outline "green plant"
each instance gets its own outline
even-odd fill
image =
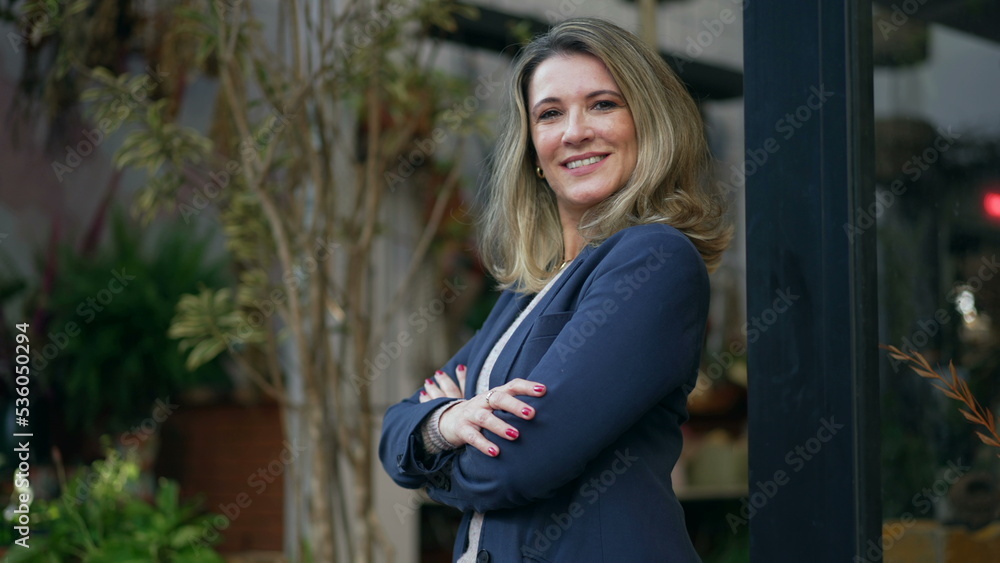
[[[64,483],[62,495],[50,501],[37,501],[31,506],[32,532],[28,550],[15,545],[7,555],[7,562],[66,562],[109,563],[182,561],[193,563],[213,563],[224,561],[211,547],[210,536],[218,541],[219,537],[203,533],[208,528],[225,528],[229,524],[219,525],[224,516],[202,513],[195,502],[179,502],[177,483],[162,478],[152,504],[137,498],[133,493],[139,477],[139,468],[135,452],[130,451],[124,456],[109,448],[106,459],[94,462],[91,467],[81,470],[68,484]]]
[[[457,29],[456,16],[475,17],[475,8],[449,0],[325,2],[321,0],[282,2],[262,9],[254,3],[187,0],[175,3],[155,3],[136,10],[150,26],[141,36],[152,74],[81,57],[104,30],[97,20],[71,22],[59,8],[37,35],[58,45],[60,62],[47,75],[77,77],[94,122],[107,136],[122,128],[125,137],[115,151],[114,165],[147,174],[143,189],[136,193],[135,209],[147,217],[175,209],[185,220],[211,207],[221,225],[240,276],[235,288],[192,288],[178,312],[173,331],[194,366],[228,351],[241,370],[281,405],[283,428],[290,443],[306,440],[313,453],[308,467],[290,477],[290,505],[307,516],[290,533],[288,557],[296,561],[304,551],[319,561],[392,560],[394,547],[379,520],[374,496],[375,434],[382,405],[371,387],[382,374],[366,368],[382,350],[425,268],[424,259],[461,179],[462,139],[481,121],[485,98],[495,94],[492,81],[477,89],[438,70],[439,43],[431,38],[435,29]],[[202,77],[218,85],[210,119],[198,130],[179,119],[187,84]],[[415,236],[395,221],[392,209],[413,208],[416,201],[426,204],[425,229]],[[409,263],[385,267],[386,250],[406,245]],[[51,0],[29,0],[23,10],[44,10]]]
[[[105,432],[121,430],[148,416],[155,400],[165,400],[196,384],[225,385],[228,381],[219,361],[209,362],[193,371],[187,369],[175,342],[166,335],[181,296],[205,286],[216,288],[226,284],[227,259],[210,257],[207,237],[198,238],[180,224],[166,224],[156,237],[130,223],[119,213],[111,221],[111,236],[107,245],[86,257],[66,247],[61,252],[45,308],[52,313],[47,325],[50,342],[38,345],[42,355],[48,365],[39,372],[48,376],[53,387],[69,400],[64,401],[66,423]]]

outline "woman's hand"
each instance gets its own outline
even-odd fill
[[[444,372],[440,370],[436,371],[433,377],[425,380],[424,388],[420,394],[420,402],[423,403],[435,399],[445,397],[462,399],[464,395],[466,380],[466,366],[459,364],[456,369],[456,377],[460,385],[456,386],[453,380]]]
[[[519,395],[542,396],[546,391],[545,386],[522,379],[515,379],[502,386],[495,388],[466,401],[457,402],[444,411],[439,420],[439,427],[442,437],[455,446],[471,445],[485,454],[495,457],[499,454],[499,447],[491,442],[483,435],[482,430],[486,429],[509,440],[515,440],[519,435],[519,431],[504,422],[492,413],[496,410],[506,411],[528,421],[535,415],[535,410],[515,397]],[[443,371],[437,371],[432,378],[427,378],[419,399],[421,403],[442,397],[463,399],[467,377],[467,369],[464,364],[456,367],[457,384]]]
[[[544,385],[518,378],[468,400],[459,402],[444,411],[439,420],[439,427],[442,437],[455,446],[469,445],[492,457],[496,457],[500,452],[499,447],[484,436],[483,430],[488,430],[511,441],[519,437],[519,431],[502,420],[493,413],[497,410],[509,412],[525,420],[531,420],[537,411],[516,397],[522,395],[539,397],[545,395],[546,389]]]

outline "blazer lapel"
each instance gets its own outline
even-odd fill
[[[583,261],[584,255],[591,247],[587,246],[583,249],[577,259],[572,262],[538,303],[515,331],[498,357],[490,375],[490,388],[504,384],[507,380],[508,373],[518,352],[521,348],[530,329],[536,318],[544,311],[547,306],[572,276],[574,272]],[[515,319],[511,318],[504,326],[502,330],[490,342],[490,349]],[[527,300],[523,305],[517,309],[518,313],[527,306]],[[490,350],[486,350],[487,355]]]
[[[484,331],[482,345],[471,357],[468,369],[468,376],[465,389],[465,398],[470,399],[476,395],[475,391],[479,376],[483,368],[486,359],[495,344],[527,304],[527,300],[523,297],[508,291],[504,291],[494,308],[502,308],[479,330]]]

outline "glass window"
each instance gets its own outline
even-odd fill
[[[882,555],[885,562],[1000,562],[1000,444],[988,445],[976,433],[992,436],[991,430],[973,419],[989,419],[1000,405],[1000,160],[1000,28],[984,32],[976,10],[948,16],[947,26],[936,22],[930,5],[915,2],[876,8],[874,16],[874,81],[877,202],[862,211],[852,238],[878,231],[879,342],[926,359],[933,371],[920,376],[907,362],[883,353],[880,366],[881,396],[883,546],[867,545],[867,561]],[[967,389],[983,411],[949,393],[958,388]]]

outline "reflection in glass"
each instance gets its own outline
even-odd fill
[[[949,361],[983,406],[997,414],[1000,400],[1000,293],[1000,208],[1000,163],[1000,35],[985,37],[964,31],[983,29],[948,14],[948,26],[920,19],[940,19],[930,4],[913,3],[911,12],[892,4],[874,11],[876,176],[877,202],[865,211],[848,237],[868,236],[875,230],[878,240],[879,337],[882,343],[922,354],[947,377]],[[880,370],[882,394],[882,465],[883,545],[869,545],[868,560],[881,556],[886,562],[947,561],[967,563],[1000,561],[1000,448],[985,444],[962,413],[961,404],[899,362],[883,355]],[[971,12],[964,17],[971,22],[977,16]]]

